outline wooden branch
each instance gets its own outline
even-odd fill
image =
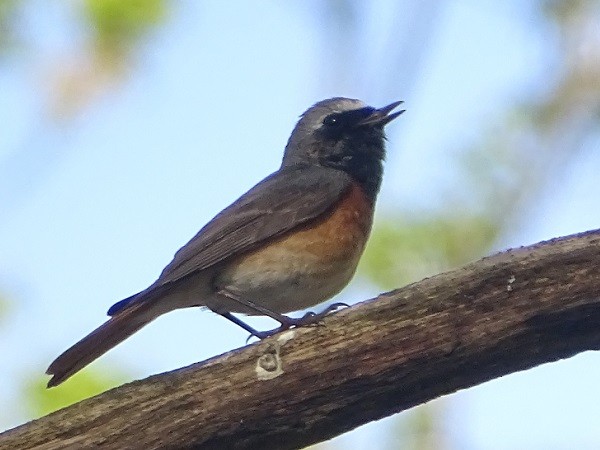
[[[21,426],[0,435],[0,449],[105,448],[247,448],[276,449],[297,448],[328,439],[370,421],[384,417],[432,399],[503,375],[600,347],[600,229],[502,253],[397,290],[328,317],[321,326],[291,330],[257,343],[182,369],[130,383]]]

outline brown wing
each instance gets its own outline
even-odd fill
[[[345,172],[316,166],[300,166],[283,169],[267,177],[219,214],[204,227],[183,247],[176,253],[173,260],[163,271],[154,286],[162,286],[179,280],[197,271],[203,270],[232,256],[251,249],[263,241],[283,233],[321,214],[333,205],[351,185],[351,178]]]
[[[282,169],[272,174],[263,180],[215,217],[175,254],[173,261],[165,267],[157,281],[144,291],[116,303],[107,311],[110,317],[139,300],[143,301],[160,294],[172,284],[194,273],[208,268],[234,255],[250,250],[266,240],[281,234],[318,216],[329,209],[351,186],[352,180],[345,172],[316,166],[298,166]]]

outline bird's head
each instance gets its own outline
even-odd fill
[[[381,179],[382,163],[385,157],[385,140],[384,127],[405,111],[391,112],[403,102],[398,101],[379,109],[368,106],[359,100],[344,98],[332,98],[317,103],[302,114],[288,141],[281,167],[285,167],[301,164],[313,164],[345,171],[360,182],[375,178]]]

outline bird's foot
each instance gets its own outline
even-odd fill
[[[341,302],[337,302],[330,305],[321,312],[317,313],[310,311],[305,314],[301,317],[296,319],[291,319],[294,321],[293,326],[302,326],[317,325],[328,315],[336,311],[342,307],[349,307],[349,305]]]
[[[300,318],[293,318],[282,315],[280,320],[281,324],[280,326],[271,330],[263,331],[262,332],[254,330],[247,340],[248,341],[254,336],[261,340],[291,328],[305,326],[318,325],[326,316],[342,307],[349,307],[349,304],[338,302],[330,305],[321,312],[317,313],[310,311],[306,313]]]

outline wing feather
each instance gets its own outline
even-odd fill
[[[195,272],[203,270],[221,262],[232,256],[249,250],[266,240],[281,234],[320,215],[332,206],[347,190],[351,184],[351,177],[344,172],[333,169],[311,166],[297,166],[279,170],[260,182],[219,214],[204,227],[183,247],[176,253],[173,260],[163,271],[153,287],[164,286],[186,277]]]

